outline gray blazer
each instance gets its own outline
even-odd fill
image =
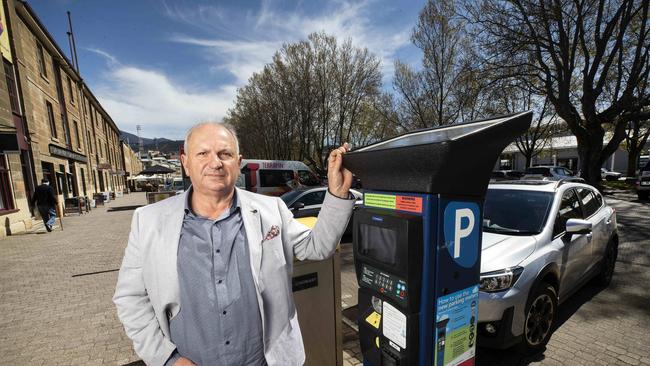
[[[241,211],[249,248],[251,265],[263,326],[265,357],[269,366],[302,365],[306,359],[292,293],[292,269],[294,256],[299,259],[322,260],[332,255],[344,231],[352,211],[354,200],[343,200],[327,194],[315,227],[311,230],[296,220],[281,199],[257,194],[237,189],[237,194],[241,204]],[[118,314],[127,334],[132,340],[135,351],[148,365],[163,365],[176,347],[170,340],[169,320],[179,313],[180,301],[177,267],[177,252],[184,213],[185,193],[154,204],[139,208],[134,213],[129,237],[113,298]],[[271,229],[275,226],[280,230],[276,236]]]

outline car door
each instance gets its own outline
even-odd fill
[[[578,187],[576,191],[582,207],[584,219],[592,222],[591,255],[591,259],[588,264],[586,270],[587,273],[591,271],[593,267],[597,265],[604,254],[605,248],[609,240],[608,231],[608,221],[610,214],[608,210],[602,209],[602,201],[598,200],[596,194],[592,189],[585,187]]]
[[[569,188],[562,195],[560,205],[555,218],[553,234],[555,243],[556,241],[562,249],[562,262],[560,266],[561,272],[560,297],[572,292],[580,282],[585,273],[592,255],[591,250],[591,235],[585,234],[566,234],[566,222],[570,219],[574,218],[579,219],[583,218],[582,209],[574,188]]]
[[[291,208],[295,218],[308,217],[312,216],[317,217],[320,211],[325,195],[326,191],[324,189],[320,190],[306,192],[297,198],[292,205],[292,208],[297,202],[305,204],[303,208],[297,209]]]

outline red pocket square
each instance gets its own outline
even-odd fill
[[[262,242],[267,241],[272,239],[278,235],[280,231],[278,226],[274,225],[273,225],[267,233],[264,238]]]

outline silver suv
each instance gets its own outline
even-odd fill
[[[591,186],[581,183],[562,181],[512,181],[489,185],[484,205],[479,312],[479,346],[505,348],[518,344],[525,353],[536,353],[543,349],[550,338],[558,312],[558,304],[565,300],[589,280],[595,277],[600,284],[608,285],[612,277],[618,251],[618,237],[615,210],[607,205],[600,193]]]

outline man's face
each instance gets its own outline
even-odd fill
[[[226,195],[233,191],[240,170],[241,156],[236,154],[236,146],[234,138],[225,128],[211,125],[205,125],[195,130],[188,142],[188,150],[180,157],[185,170],[191,179],[193,189],[197,192],[212,195]]]

